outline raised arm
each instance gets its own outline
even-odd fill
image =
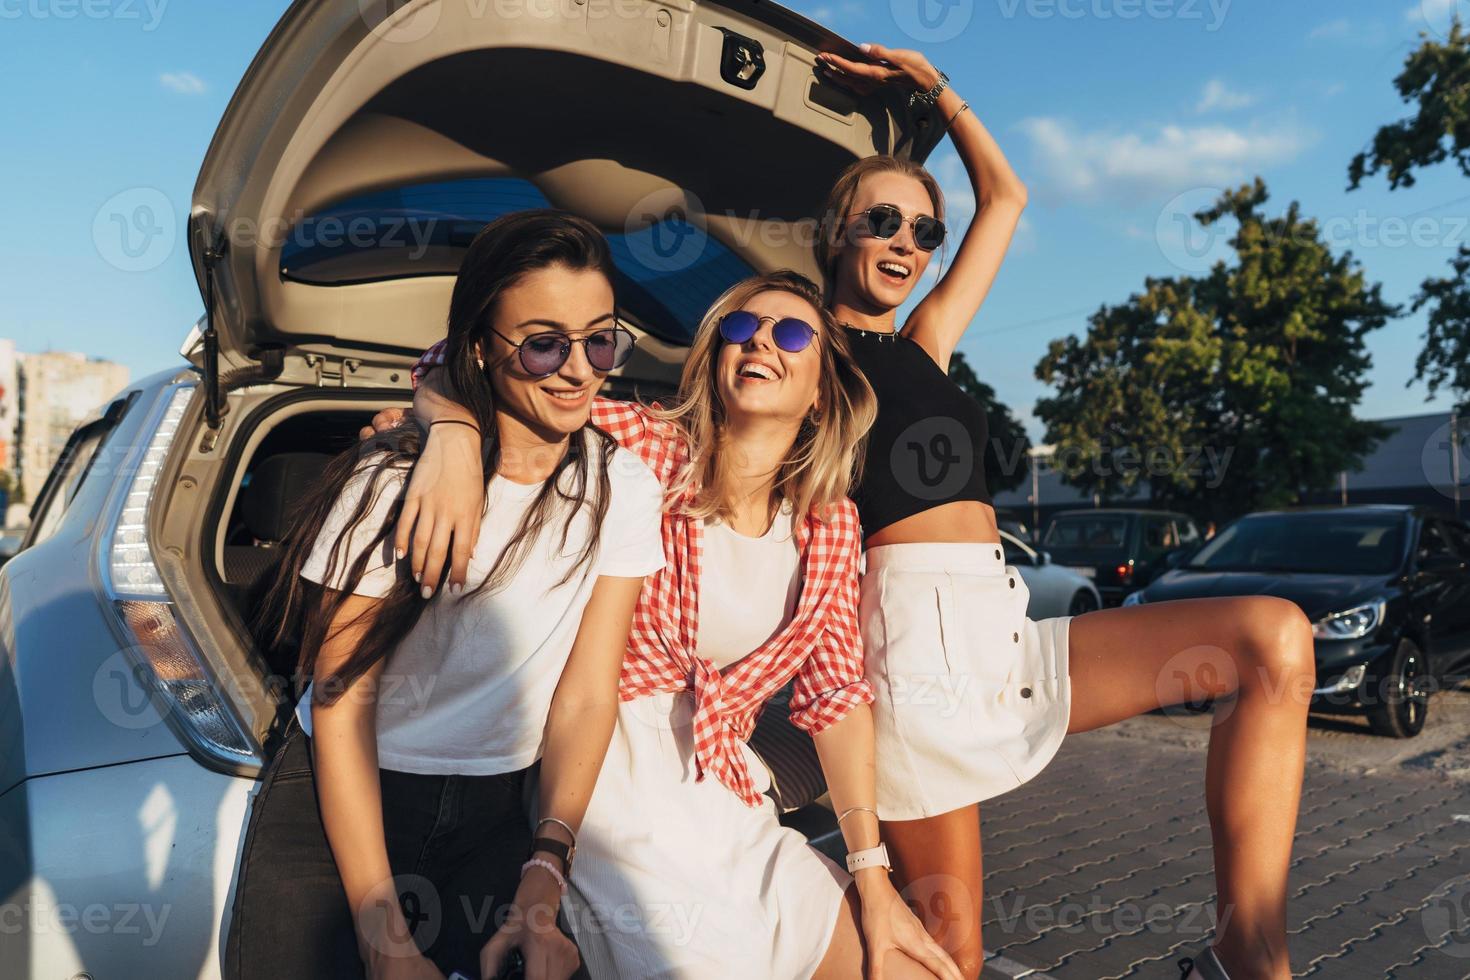
[[[918,343],[946,370],[957,344],[987,296],[1002,263],[1027,200],[1027,190],[984,125],[951,85],[940,94],[935,108],[948,121],[948,131],[971,182],[976,202],[976,213],[947,271],[907,318],[902,331]],[[939,80],[939,73],[919,51],[886,48],[875,44],[864,46],[868,59],[859,62],[832,54],[824,55],[822,61],[837,70],[836,78],[863,89],[882,84],[896,84],[911,90],[930,91]]]
[[[369,977],[383,977],[390,967],[403,977],[443,978],[433,964],[402,942],[411,932],[399,903],[386,846],[379,775],[376,726],[377,689],[386,658],[353,681],[331,705],[311,705],[313,764],[323,826],[352,911],[359,949]],[[341,667],[359,644],[374,607],[381,599],[351,594],[337,613],[317,658],[313,678],[319,683]]]

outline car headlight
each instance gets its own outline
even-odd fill
[[[1356,639],[1367,635],[1377,628],[1383,619],[1386,604],[1385,600],[1379,600],[1323,617],[1312,624],[1313,636],[1319,639],[1337,640]]]
[[[1127,594],[1120,605],[1127,606],[1131,606],[1144,604],[1145,600],[1143,594],[1143,590],[1137,590]]]

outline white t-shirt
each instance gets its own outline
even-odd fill
[[[558,584],[584,547],[591,522],[590,505],[577,514],[563,549],[564,510],[554,510],[514,575],[497,590],[471,594],[491,568],[543,484],[523,485],[493,475],[488,486],[488,504],[462,596],[455,597],[442,585],[407,636],[390,655],[381,675],[377,703],[378,757],[383,768],[416,773],[481,775],[516,771],[540,757],[549,707],[598,575],[641,578],[664,565],[660,526],[663,489],[651,471],[633,454],[619,447],[609,461],[611,497],[595,558],[564,584]],[[323,585],[330,551],[362,495],[374,482],[381,491],[338,555],[332,582],[344,583],[345,571],[384,525],[390,507],[406,488],[407,470],[390,469],[371,481],[372,467],[360,470],[339,498],[300,574]],[[372,596],[387,595],[398,577],[391,532],[372,555],[355,593]],[[303,729],[311,734],[311,687],[296,708]],[[590,452],[589,492],[593,493],[600,451]],[[571,469],[564,474],[563,488],[574,489]]]
[[[778,512],[769,530],[760,537],[745,536],[718,521],[707,522],[704,533],[699,596],[697,655],[722,669],[749,654],[785,627],[793,617],[801,589],[800,556],[794,537],[790,503],[785,503]]]

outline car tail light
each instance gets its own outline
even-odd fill
[[[1132,561],[1125,564],[1116,565],[1115,572],[1118,581],[1123,584],[1127,584],[1131,582],[1134,570]]]
[[[262,761],[259,751],[230,702],[222,695],[218,681],[177,616],[147,536],[157,481],[196,386],[178,383],[163,390],[139,438],[147,440],[137,447],[120,471],[126,476],[110,511],[111,520],[100,557],[101,577],[127,639],[126,644],[138,682],[154,685],[153,702],[172,719],[182,737],[210,759],[229,768]]]

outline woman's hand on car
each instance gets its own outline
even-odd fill
[[[948,953],[928,933],[898,893],[882,868],[871,868],[858,872],[861,901],[861,925],[866,953],[866,980],[881,980],[885,975],[885,964],[895,953],[906,956],[921,965],[940,980],[963,980],[963,975]]]
[[[481,977],[496,978],[512,949],[520,949],[524,959],[526,980],[568,980],[581,963],[577,947],[562,931],[556,922],[560,898],[559,885],[548,872],[532,866],[522,879],[506,921],[483,947],[480,960]]]
[[[921,52],[904,49],[891,49],[875,44],[863,44],[862,48],[865,58],[861,60],[849,59],[828,51],[817,54],[818,65],[825,69],[830,79],[861,94],[866,94],[883,85],[894,84],[907,85],[919,91],[928,91],[939,81],[939,73]]]
[[[438,589],[448,560],[449,564],[448,585],[456,594],[467,584],[468,568],[482,523],[485,495],[485,484],[480,433],[468,425],[439,425],[432,428],[420,457],[414,466],[395,533],[395,553],[400,559],[408,555],[412,571],[426,599]],[[406,423],[408,412],[392,407],[379,412],[361,434],[364,439]]]

